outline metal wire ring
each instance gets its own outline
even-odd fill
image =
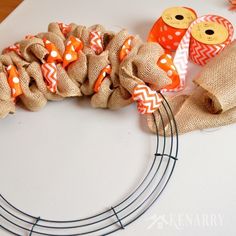
[[[135,190],[119,203],[100,213],[86,218],[60,221],[38,217],[32,215],[21,210],[16,207],[0,194],[0,218],[2,219],[0,227],[4,230],[14,235],[23,236],[28,232],[29,236],[33,235],[58,236],[100,235],[107,235],[125,228],[139,218],[155,203],[162,193],[169,181],[176,164],[178,152],[178,133],[176,123],[170,106],[164,96],[160,93],[163,98],[162,106],[167,117],[170,128],[171,135],[168,138],[165,133],[163,115],[159,109],[159,114],[161,121],[162,128],[164,132],[163,136],[159,136],[159,131],[156,124],[156,150],[154,154],[154,158],[150,168],[147,174]],[[156,118],[153,116],[154,122]]]

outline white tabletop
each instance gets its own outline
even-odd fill
[[[0,188],[3,195],[18,207],[36,216],[57,219],[68,219],[88,216],[107,209],[118,201],[135,187],[142,177],[152,161],[155,145],[155,136],[147,132],[146,124],[138,114],[134,105],[115,112],[111,111],[91,108],[88,99],[75,98],[59,102],[51,102],[41,111],[34,113],[18,107],[15,116],[10,115],[0,122],[1,133],[0,138],[1,147],[0,168]],[[236,236],[235,224],[236,202],[236,163],[235,144],[236,124],[208,131],[197,131],[180,136],[180,147],[177,165],[171,180],[158,202],[143,217],[116,235],[157,235],[174,236],[201,235],[214,236],[219,235]],[[116,1],[102,0],[98,1],[72,0],[61,1],[57,0],[42,1],[25,0],[0,26],[0,49],[4,48],[27,35],[46,30],[48,22],[59,21],[67,23],[74,22],[88,26],[97,23],[102,24],[108,29],[117,31],[122,28],[127,28],[132,33],[138,34],[145,40],[148,32],[153,23],[168,6],[188,6],[194,9],[201,15],[210,13],[224,16],[235,25],[236,21],[236,15],[228,11],[226,1],[222,0],[184,0],[174,1],[168,0],[128,1],[124,0]],[[0,236],[10,235],[0,229]],[[0,225],[4,221],[0,217]]]

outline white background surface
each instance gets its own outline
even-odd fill
[[[75,99],[55,103],[51,102],[41,112],[33,113],[18,107],[16,114],[0,121],[0,140],[1,146],[0,169],[0,185],[1,193],[18,207],[30,213],[48,218],[67,219],[87,216],[100,211],[112,205],[136,186],[152,159],[155,137],[147,132],[146,125],[137,114],[135,105],[115,112],[104,110],[95,110],[91,108],[87,99]],[[117,235],[149,235],[182,236],[192,235],[236,236],[235,224],[236,218],[236,158],[235,143],[236,125],[226,127],[208,131],[197,131],[180,137],[179,160],[174,175],[161,198],[142,218]],[[188,6],[194,8],[199,15],[211,13],[221,15],[229,19],[235,26],[236,20],[236,14],[229,12],[224,0],[208,0],[202,1],[194,0],[162,1],[158,0],[146,1],[110,1],[106,0],[94,1],[71,0],[61,1],[38,1],[28,0],[19,6],[0,26],[0,45],[1,49],[28,35],[47,30],[47,24],[52,21],[74,22],[87,25],[99,23],[112,30],[127,28],[132,33],[139,34],[145,39],[148,32],[154,22],[161,14],[164,9],[171,6]],[[211,219],[215,217],[215,222],[205,225],[206,218]],[[152,219],[160,216],[162,220],[155,224]],[[9,235],[0,230],[0,236]]]

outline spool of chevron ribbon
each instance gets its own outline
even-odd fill
[[[233,27],[231,23],[226,19],[222,17],[214,15],[208,15],[201,18],[205,21],[197,23],[192,26],[191,35],[190,46],[190,50],[189,54],[192,61],[200,65],[205,65],[211,58],[215,56],[223,50],[225,46],[229,44],[232,40],[233,32]]]
[[[232,24],[226,19],[220,16],[214,15],[206,15],[196,19],[194,22],[192,22],[181,41],[177,49],[174,59],[174,63],[179,75],[180,79],[180,85],[173,89],[168,91],[178,91],[183,89],[185,85],[186,76],[187,72],[189,57],[197,64],[201,65],[205,65],[208,61],[222,51],[225,47],[227,45],[232,42],[234,29]]]

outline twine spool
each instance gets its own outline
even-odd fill
[[[160,18],[156,21],[151,30],[148,37],[148,42],[157,42],[164,48],[168,50],[175,51],[177,48],[182,38],[185,34],[187,30],[191,23],[192,22],[197,18],[197,15],[193,9],[185,7],[173,7],[165,10]]]

